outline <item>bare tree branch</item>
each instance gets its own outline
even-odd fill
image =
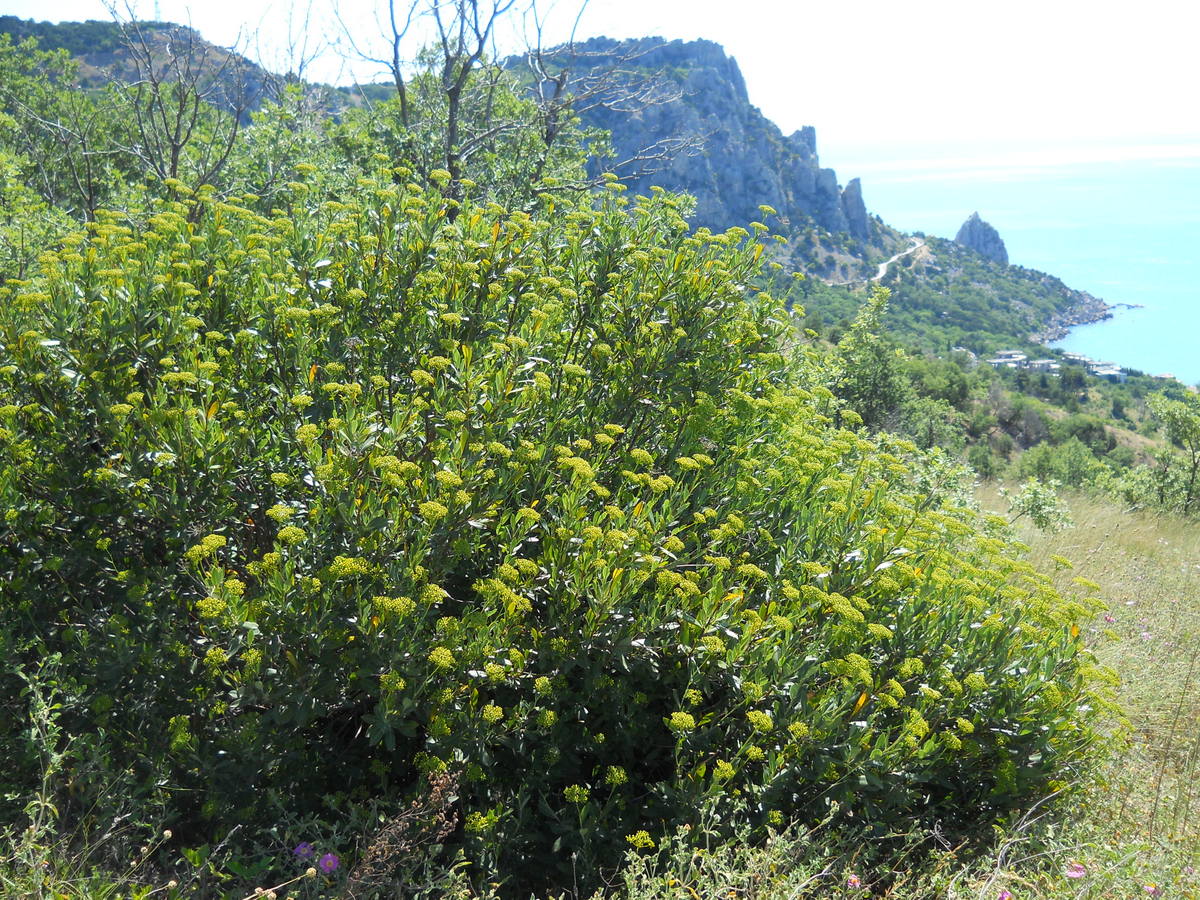
[[[108,7],[119,27],[136,73],[136,79],[120,88],[130,108],[136,140],[125,148],[160,179],[179,179],[186,174],[191,189],[214,184],[228,161],[240,131],[253,104],[246,61],[232,50],[217,56],[190,26],[150,31],[137,19],[127,1],[121,11],[113,1]]]
[[[399,123],[394,111],[380,110],[380,122],[399,158],[429,180],[439,168],[449,174],[442,189],[448,201],[460,201],[468,171],[476,171],[504,147],[521,146],[521,185],[515,192],[525,199],[543,194],[542,186],[558,160],[567,160],[577,151],[564,142],[585,139],[578,129],[578,115],[602,107],[618,113],[676,100],[681,94],[679,87],[638,63],[654,47],[636,44],[616,52],[582,48],[576,40],[587,5],[585,0],[574,7],[566,44],[546,48],[547,19],[535,0],[383,0],[379,15],[386,51],[372,50],[351,33],[347,18],[337,12],[346,43],[360,60],[375,63],[390,74],[399,106]],[[695,142],[687,138],[660,141],[615,164],[626,178],[660,168]],[[521,3],[525,34],[524,67],[502,64],[497,47],[499,23]],[[505,105],[500,99],[516,89],[527,73],[531,80],[528,104]],[[575,177],[554,178],[554,189],[574,190]],[[425,49],[415,46],[421,37],[430,43]],[[456,216],[456,202],[451,202],[447,215]]]

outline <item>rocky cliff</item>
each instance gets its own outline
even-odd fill
[[[793,229],[812,223],[832,233],[846,232],[860,242],[870,241],[873,224],[867,212],[857,178],[841,189],[834,169],[820,167],[814,129],[808,126],[786,136],[751,103],[738,64],[716,43],[704,40],[688,42],[655,38],[621,42],[598,37],[579,46],[580,54],[598,69],[635,58],[638,71],[655,74],[677,88],[663,100],[646,104],[599,104],[583,112],[585,124],[611,131],[616,163],[630,158],[665,141],[688,141],[692,148],[660,166],[647,165],[631,179],[631,190],[644,194],[652,184],[694,195],[697,201],[694,224],[718,229],[762,219],[760,203],[774,207],[781,222]]]
[[[963,224],[957,234],[955,241],[959,244],[973,250],[987,259],[1004,264],[1008,264],[1008,256],[1006,248],[996,229],[988,223],[980,218],[978,212],[974,212]]]

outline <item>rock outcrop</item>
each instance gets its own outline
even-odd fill
[[[988,259],[1008,265],[1008,256],[1006,248],[996,229],[988,223],[980,218],[978,212],[974,212],[962,225],[955,238],[956,243],[973,250]]]
[[[870,235],[868,214],[863,200],[860,180],[854,177],[847,184],[841,195],[841,204],[851,235],[860,240],[868,240]]]
[[[578,46],[579,54],[599,70],[624,58],[619,67],[628,70],[631,57],[639,73],[654,73],[676,91],[662,102],[594,104],[583,112],[584,124],[611,131],[616,161],[635,158],[647,148],[685,141],[691,148],[657,167],[651,164],[629,181],[631,192],[646,193],[652,184],[692,194],[698,201],[692,224],[718,230],[763,219],[760,203],[775,208],[780,222],[795,228],[810,223],[835,233],[848,232],[860,241],[869,239],[870,223],[857,178],[841,190],[834,169],[820,167],[814,130],[810,125],[786,136],[751,103],[738,64],[715,42],[700,40],[688,42],[653,38],[625,42],[598,37]]]

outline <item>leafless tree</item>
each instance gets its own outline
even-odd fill
[[[450,174],[445,193],[456,200],[471,158],[480,152],[495,151],[500,138],[522,130],[537,133],[536,148],[525,148],[529,155],[526,175],[530,193],[535,194],[560,143],[577,116],[600,107],[628,112],[679,98],[679,88],[637,64],[646,51],[636,47],[615,52],[584,51],[575,39],[588,2],[578,4],[567,42],[552,48],[546,47],[546,20],[534,0],[523,0],[521,11],[525,24],[525,66],[536,111],[499,112],[501,88],[511,88],[519,75],[502,67],[496,45],[496,31],[501,19],[515,10],[519,0],[384,0],[379,22],[386,44],[386,52],[371,52],[339,13],[345,44],[352,55],[387,71],[399,102],[399,127],[411,137],[406,160],[429,172],[441,168]],[[694,136],[664,139],[613,165],[632,178],[641,175],[697,145]],[[421,102],[414,94],[416,60],[440,95],[435,129],[422,120]],[[567,185],[555,184],[554,190],[591,188],[597,178]],[[422,156],[420,143],[437,142],[437,153]],[[412,45],[422,38],[428,43],[423,58]]]
[[[84,220],[91,220],[107,198],[108,175],[119,152],[111,143],[113,109],[109,103],[74,92],[63,91],[56,96],[53,109],[38,110],[18,99],[12,104],[22,125],[18,136],[21,152],[31,165],[31,183],[47,201]]]
[[[112,145],[114,115],[108,94],[69,89],[77,74],[76,64],[62,51],[45,52],[26,47],[24,52],[9,56],[10,76],[0,80],[0,110],[9,114],[15,123],[11,136],[25,166],[29,183],[47,202],[80,219],[90,219],[104,202],[120,152]]]
[[[282,41],[265,46],[261,38],[267,31],[261,22],[253,34],[255,57],[266,69],[263,90],[264,97],[274,102],[279,102],[287,88],[295,86],[303,90],[315,107],[321,103],[320,86],[311,84],[307,76],[311,66],[329,47],[326,31],[318,21],[315,13],[314,0],[306,0],[302,3],[286,3],[282,24]]]
[[[125,149],[159,179],[183,179],[191,190],[215,183],[259,94],[252,85],[248,61],[238,53],[219,50],[201,39],[193,28],[182,26],[151,30],[138,21],[127,5],[123,11],[109,7],[121,30],[134,72],[133,80],[117,82],[127,104],[133,132]]]
[[[548,148],[554,144],[566,120],[601,108],[622,113],[635,113],[651,107],[677,101],[683,95],[680,86],[663,78],[661,72],[644,65],[644,57],[654,48],[630,44],[614,52],[583,49],[577,39],[579,25],[589,1],[580,2],[568,39],[560,45],[547,48],[545,40],[545,22],[535,0],[531,0],[526,16],[526,64],[533,75],[543,130],[543,144]],[[699,135],[680,135],[662,139],[639,149],[627,158],[607,160],[607,168],[625,178],[637,178],[656,171],[677,157],[697,152],[704,139]]]
[[[411,133],[418,131],[418,110],[412,98],[407,70],[418,54],[409,52],[407,41],[420,19],[429,24],[433,35],[428,68],[440,94],[436,164],[427,167],[444,169],[449,175],[447,194],[457,199],[467,160],[501,133],[520,127],[520,122],[498,121],[491,116],[492,100],[504,74],[495,63],[495,28],[502,18],[517,4],[517,0],[386,0],[385,7],[388,56],[374,56],[364,51],[339,14],[348,43],[360,59],[380,65],[388,71],[395,86],[400,106],[400,128]]]

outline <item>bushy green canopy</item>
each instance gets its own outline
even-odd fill
[[[784,351],[791,328],[781,307],[752,289],[762,246],[744,231],[690,234],[668,195],[625,205],[616,187],[584,205],[525,213],[451,202],[390,169],[337,201],[319,201],[321,173],[301,164],[275,216],[203,195],[164,205],[143,221],[106,216],[42,261],[42,274],[0,295],[0,630],[8,703],[0,745],[14,777],[32,782],[38,761],[23,756],[14,668],[52,673],[68,700],[64,723],[77,736],[63,807],[113,817],[119,796],[162,811],[184,846],[217,842],[238,823],[242,845],[286,870],[290,846],[321,827],[349,862],[376,825],[368,811],[394,812],[440,770],[457,776],[456,828],[447,842],[514,893],[592,879],[710,802],[757,826],[853,815],[877,824],[928,824],[960,837],[1064,787],[1092,739],[1088,659],[1076,635],[1087,604],[1061,598],[975,513],[948,505],[938,465],[905,444],[836,427],[819,370]]]

